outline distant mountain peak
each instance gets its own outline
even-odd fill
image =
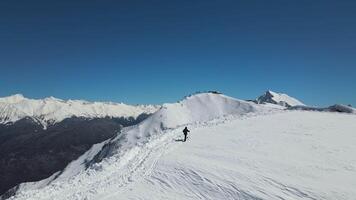
[[[47,97],[42,100],[49,101],[64,101],[64,100],[51,96],[49,97]]]
[[[0,98],[0,102],[9,103],[16,103],[25,99],[27,99],[21,94],[16,94],[6,97]]]
[[[267,90],[264,94],[257,98],[256,101],[259,104],[270,103],[279,105],[287,107],[298,106],[302,105],[304,106],[305,104],[295,98],[283,93],[278,93],[271,90]]]
[[[271,90],[267,90],[265,93],[273,96],[277,95],[279,94]]]

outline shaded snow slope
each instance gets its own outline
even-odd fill
[[[336,104],[331,106],[323,108],[316,107],[302,106],[295,106],[288,108],[291,110],[297,110],[314,111],[333,112],[350,113],[356,113],[356,109],[350,106],[338,104]]]
[[[296,99],[287,95],[288,94],[278,93],[274,92],[269,90],[270,91],[266,91],[266,93],[256,99],[256,101],[258,104],[269,103],[275,104],[287,107],[302,105],[304,105],[303,103]]]
[[[137,145],[129,151],[115,159],[108,159],[75,176],[70,179],[54,181],[41,189],[23,190],[10,199],[42,200],[47,199],[61,200],[66,199],[96,199],[105,200],[128,199],[244,199],[255,200],[264,199],[268,200],[301,199],[325,199],[352,200],[356,195],[354,188],[356,184],[356,160],[353,156],[356,152],[354,132],[356,128],[355,115],[320,112],[281,111],[277,113],[264,115],[257,112],[242,116],[222,118],[205,123],[195,123],[190,125],[191,132],[187,143],[179,142],[182,137],[181,128],[175,129],[167,129],[158,137],[153,137],[145,144]]]
[[[147,105],[132,106],[121,103],[101,102],[89,102],[81,100],[63,100],[52,97],[41,99],[28,99],[19,94],[8,97],[0,98],[0,123],[14,122],[26,117],[31,117],[40,123],[45,127],[49,124],[59,122],[66,118],[75,117],[97,118],[108,117],[136,117],[143,113],[154,113],[158,108],[157,106]]]

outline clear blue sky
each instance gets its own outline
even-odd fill
[[[128,103],[152,103],[173,102],[190,93],[200,90],[219,90],[228,95],[243,99],[251,99],[269,89],[290,94],[311,105],[327,105],[335,103],[350,103],[356,106],[356,1],[296,0],[264,1],[260,0],[232,1],[115,1],[97,0],[28,1],[10,0],[0,2],[0,97],[22,92],[26,97],[39,98],[50,96],[66,99],[78,99],[116,101],[122,101]]]

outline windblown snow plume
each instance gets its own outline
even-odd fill
[[[256,101],[258,104],[269,103],[280,105],[286,107],[296,106],[300,105],[304,106],[304,104],[298,100],[294,98],[282,93],[278,93],[268,90],[266,93],[256,99]]]
[[[147,114],[155,112],[158,108],[157,106],[147,105],[132,106],[121,103],[101,102],[91,102],[80,100],[63,100],[52,97],[37,100],[26,98],[20,94],[18,94],[8,97],[0,98],[0,123],[14,122],[26,117],[30,117],[42,124],[45,127],[50,124],[59,122],[66,118],[75,117],[97,118],[108,117],[136,117],[143,113],[147,113]]]

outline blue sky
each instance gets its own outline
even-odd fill
[[[173,102],[192,92],[206,90],[217,90],[234,97],[244,99],[254,98],[268,89],[289,94],[311,105],[327,105],[337,103],[356,104],[356,1],[253,1],[75,1],[13,1],[0,1],[0,97],[22,92],[26,97],[39,98],[50,96],[66,99],[79,99],[113,101],[122,101],[128,103],[152,103]]]

